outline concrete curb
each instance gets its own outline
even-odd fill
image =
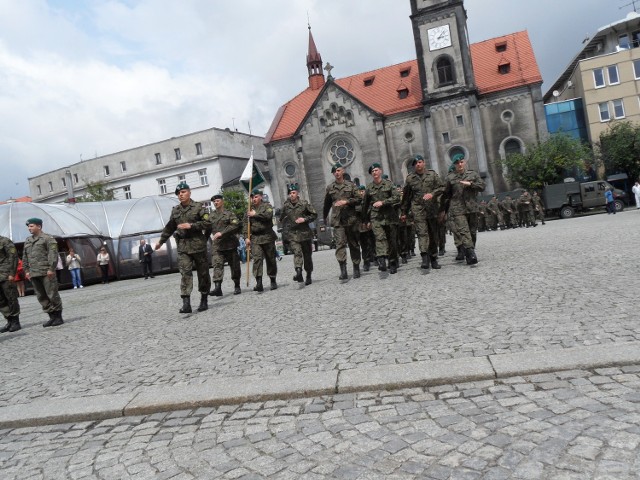
[[[208,381],[198,385],[170,386],[155,386],[127,394],[113,394],[71,398],[40,399],[30,403],[0,407],[0,428],[17,428],[87,421],[96,421],[127,416],[266,400],[297,398],[374,390],[390,390],[409,387],[437,385],[494,379],[576,369],[587,369],[640,364],[640,342],[576,347],[557,350],[518,353],[422,362],[338,371],[301,373],[273,376],[249,376]]]

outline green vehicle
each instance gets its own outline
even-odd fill
[[[580,182],[567,182],[559,184],[548,185],[543,188],[542,197],[545,207],[547,216],[558,216],[561,218],[572,218],[576,213],[588,211],[593,209],[606,206],[605,191],[609,189],[613,189],[614,203],[617,212],[622,211],[625,207],[627,195],[624,191],[614,188],[609,182],[603,180]]]

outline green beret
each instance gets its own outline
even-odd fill
[[[253,189],[251,193],[251,196],[259,195],[263,195],[263,190],[257,187]]]
[[[462,153],[456,153],[452,158],[452,163],[454,164],[460,161],[465,159],[465,155]]]
[[[211,197],[211,201],[213,201],[219,199],[223,199],[223,195],[221,193],[217,193],[219,194],[216,194]]]
[[[389,178],[390,177],[386,174],[383,174],[382,177],[382,179],[388,180]]]
[[[359,185],[358,189],[361,190],[366,190],[366,186],[364,185]]]
[[[381,164],[376,162],[376,163],[371,164],[371,165],[368,170],[368,173],[371,174],[373,169],[376,168],[382,169],[382,168]]]
[[[36,217],[32,217],[27,220],[26,223],[27,226],[31,224],[35,224],[41,226],[42,226],[43,222],[42,219]]]
[[[175,189],[175,194],[178,195],[181,190],[190,190],[190,188],[188,184],[186,182],[182,181],[183,182],[178,183]]]
[[[449,166],[448,172],[453,172],[455,169],[455,165],[457,164],[453,163]]]
[[[422,155],[418,154],[416,155],[415,155],[411,163],[411,166],[414,167],[418,161],[424,161],[424,157]]]
[[[339,168],[344,168],[344,167],[341,163],[337,162],[333,164],[331,169],[331,173],[335,173],[335,171]]]
[[[287,193],[289,193],[293,191],[299,191],[299,185],[296,183],[290,183],[292,184],[287,184]]]

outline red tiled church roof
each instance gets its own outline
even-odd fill
[[[542,80],[527,32],[523,31],[488,40],[471,45],[471,54],[477,88],[480,94],[484,94],[533,83],[542,82]],[[335,83],[377,113],[387,116],[420,108],[422,98],[417,59],[335,80]],[[322,90],[307,88],[280,108],[265,138],[265,143],[290,138],[295,133],[313,105]],[[499,66],[509,65],[509,73],[499,73]],[[404,99],[399,92],[404,89],[409,91]],[[497,44],[502,51],[498,51]]]

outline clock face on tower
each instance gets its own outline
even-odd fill
[[[428,35],[429,49],[432,51],[451,46],[451,40],[450,29],[448,24],[436,27],[435,27],[428,30]]]

